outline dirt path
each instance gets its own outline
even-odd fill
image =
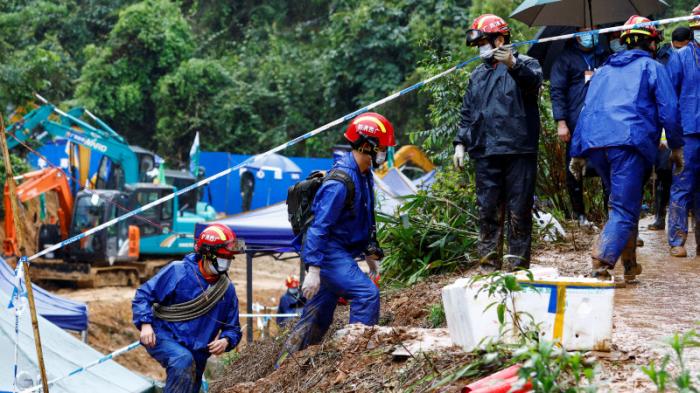
[[[620,351],[633,361],[637,366],[647,364],[651,358],[658,358],[669,352],[669,348],[663,341],[677,332],[683,332],[696,327],[696,321],[700,320],[700,259],[695,258],[695,240],[692,232],[686,245],[689,253],[689,258],[673,258],[668,253],[669,248],[664,231],[652,231],[645,229],[652,219],[642,220],[640,227],[640,236],[645,242],[644,247],[638,249],[638,262],[642,264],[644,270],[639,283],[616,291],[614,321],[613,341]],[[626,381],[613,381],[612,391],[636,391],[653,390],[648,378],[638,370],[632,369]],[[700,369],[700,350],[689,350],[688,355],[688,365],[695,370]],[[622,274],[622,266],[618,266],[619,274]]]

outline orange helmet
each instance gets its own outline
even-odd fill
[[[634,36],[641,36],[648,37],[659,42],[662,40],[661,34],[659,30],[654,26],[649,26],[629,29],[623,31],[620,37],[628,44],[632,44],[634,40]],[[631,16],[624,25],[633,25],[650,22],[652,21],[648,18],[636,15]]]
[[[199,254],[212,254],[218,257],[226,259],[231,259],[236,254],[240,253],[243,247],[241,242],[237,240],[233,231],[228,227],[222,224],[217,223],[208,226],[202,231],[196,241],[194,248],[195,252]]]
[[[298,278],[294,275],[291,275],[286,278],[285,283],[286,287],[291,289],[294,288],[298,288],[300,284],[300,282]]]
[[[471,46],[476,45],[476,43],[484,38],[488,35],[494,35],[498,34],[506,36],[510,36],[510,29],[506,21],[500,17],[492,14],[485,14],[476,18],[473,22],[470,29],[467,32],[467,37],[466,39],[467,45]]]
[[[700,28],[700,19],[694,19],[689,22],[689,27],[692,28]],[[700,16],[700,4],[694,8],[692,12],[692,15],[696,16]]]
[[[393,125],[383,116],[377,113],[369,112],[357,117],[350,122],[344,134],[345,138],[354,145],[361,142],[363,138],[375,139],[375,143],[380,147],[390,147],[396,145]]]

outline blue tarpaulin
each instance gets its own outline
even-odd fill
[[[51,293],[36,285],[32,285],[37,310],[38,314],[60,327],[67,330],[80,331],[87,330],[88,324],[88,312],[86,304],[62,298]],[[8,297],[12,295],[14,287],[14,270],[0,257],[0,291]],[[6,308],[8,304],[0,304],[0,308]]]
[[[283,202],[271,206],[231,216],[223,219],[210,222],[197,224],[195,230],[195,237],[211,223],[221,223],[232,229],[239,239],[244,240],[249,251],[268,251],[283,252],[291,250],[294,236],[291,226],[288,220],[287,205]],[[416,193],[416,184],[409,179],[396,169],[391,169],[383,179],[375,177],[375,192],[379,210],[387,214],[392,214],[400,204],[402,197]]]

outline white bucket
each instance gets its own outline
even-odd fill
[[[518,281],[527,286],[524,290],[513,295],[516,312],[530,314],[538,326],[541,339],[560,342],[564,349],[572,351],[609,351],[612,337],[612,324],[614,293],[614,282],[580,277],[559,277],[554,269],[533,269],[534,281],[530,281],[522,274],[518,274]],[[469,285],[470,279],[463,278],[443,288],[442,294],[448,327],[452,341],[466,351],[470,351],[492,340],[512,341],[515,337],[512,321],[507,316],[504,328],[500,333],[496,305],[484,311],[488,305],[498,300],[498,298],[489,298],[485,290],[477,295],[480,283]],[[523,324],[529,324],[530,318],[524,315],[521,319]],[[513,306],[508,304],[509,309]]]

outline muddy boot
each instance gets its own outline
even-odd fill
[[[592,257],[591,262],[592,268],[591,273],[591,277],[596,278],[600,280],[608,281],[612,280],[612,276],[609,270],[614,268],[602,261]]]
[[[670,254],[671,256],[680,258],[687,257],[687,252],[684,246],[675,246],[670,248]]]
[[[624,271],[624,282],[628,284],[633,283],[637,283],[636,276],[640,275],[643,271],[642,266],[635,261],[623,261]]]
[[[639,247],[643,247],[645,243],[644,242],[641,238],[642,237],[637,236],[636,239],[636,246]]]
[[[656,220],[651,224],[649,224],[647,228],[650,230],[655,230],[653,231],[660,230],[665,230],[665,223],[664,221],[660,221],[659,222],[660,218],[657,214]]]

